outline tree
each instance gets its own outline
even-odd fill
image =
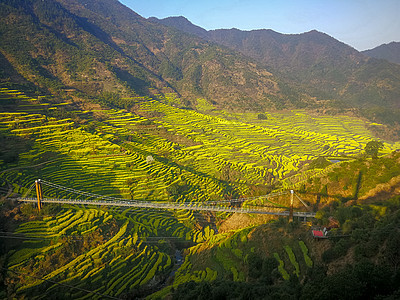
[[[261,113],[259,114],[258,115],[258,119],[261,120],[267,120],[268,118],[265,114]]]
[[[382,142],[373,140],[375,141],[372,141],[368,142],[364,150],[366,154],[366,155],[370,156],[373,158],[377,158],[379,150],[381,150],[384,146]]]
[[[321,156],[311,162],[309,166],[310,166],[311,169],[321,169],[325,168],[333,163],[331,163],[331,162],[324,157]]]

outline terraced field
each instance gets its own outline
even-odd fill
[[[302,165],[320,156],[337,157],[359,154],[373,137],[365,128],[361,121],[345,117],[311,117],[301,112],[293,112],[285,114],[266,114],[268,120],[258,120],[254,114],[231,115],[225,118],[174,107],[156,100],[135,98],[140,107],[139,114],[114,110],[101,111],[105,120],[97,123],[96,130],[91,133],[76,125],[69,119],[59,119],[49,118],[42,114],[24,112],[0,113],[0,126],[14,135],[34,139],[36,147],[29,153],[23,154],[19,165],[30,164],[45,152],[57,153],[57,160],[42,167],[38,175],[44,179],[51,177],[52,182],[84,190],[116,195],[136,199],[186,201],[223,199],[233,193],[244,195],[249,194],[249,187],[275,183],[296,173]],[[18,93],[17,99],[29,103],[24,106],[36,111],[45,105]],[[11,101],[18,92],[2,89],[3,101]],[[20,186],[26,186],[34,177],[23,174],[24,181]],[[385,144],[384,152],[392,151],[400,145]],[[172,95],[160,99],[164,102],[177,103]],[[95,176],[96,180],[87,180],[84,174]],[[247,121],[232,120],[240,117]]]
[[[192,281],[200,282],[205,280],[210,281],[214,280],[218,275],[224,278],[231,278],[235,281],[245,281],[249,273],[249,269],[250,257],[261,250],[253,248],[254,241],[248,242],[250,233],[255,229],[250,227],[228,233],[211,236],[205,243],[197,245],[188,249],[184,262],[176,274],[173,286],[177,286],[185,282]],[[270,257],[276,260],[279,276],[284,280],[289,280],[290,276],[292,275],[302,279],[313,265],[313,262],[309,255],[309,250],[303,240],[293,242],[291,245],[284,244],[281,248],[274,248],[279,251],[268,254]],[[263,249],[266,253],[268,253],[268,249]]]
[[[72,256],[65,259],[64,267],[55,268],[42,278],[83,288],[90,286],[92,291],[106,295],[115,296],[125,293],[132,292],[135,288],[146,284],[151,280],[155,280],[168,275],[174,263],[171,258],[161,247],[166,240],[159,239],[155,245],[150,239],[160,234],[183,239],[190,238],[191,232],[171,214],[162,213],[157,215],[154,211],[115,210],[105,211],[92,208],[83,208],[72,206],[61,211],[57,216],[45,218],[41,221],[29,222],[24,224],[17,229],[16,233],[24,235],[28,240],[20,247],[24,249],[14,252],[9,259],[8,266],[10,270],[25,273],[27,269],[32,269],[24,285],[20,287],[19,293],[28,294],[33,290],[41,289],[44,293],[63,294],[59,285],[47,285],[36,277],[41,275],[40,270],[52,268],[48,264],[55,253],[64,252]],[[102,298],[78,290],[70,289],[70,297],[76,299],[95,298]],[[87,250],[83,253],[77,253],[68,249],[74,240],[78,243],[88,244]],[[101,231],[108,232],[116,221],[120,224],[114,233],[104,234],[99,238]]]
[[[18,139],[29,142],[29,147],[18,149],[18,159],[10,162],[0,161],[0,179],[13,185],[13,193],[24,194],[37,178],[79,190],[103,195],[136,200],[189,202],[194,201],[217,201],[235,198],[261,195],[267,191],[266,186],[286,189],[326,170],[308,170],[303,166],[321,156],[342,158],[362,153],[366,143],[374,139],[361,120],[337,116],[311,116],[299,111],[283,113],[265,113],[266,119],[259,120],[256,114],[247,113],[237,114],[216,110],[205,100],[199,100],[199,111],[181,108],[182,102],[173,95],[159,95],[154,98],[131,98],[136,108],[132,111],[108,109],[76,113],[81,119],[51,117],[50,111],[62,110],[71,104],[58,103],[42,97],[31,98],[18,91],[0,88],[0,134],[8,139]],[[100,295],[87,294],[79,290],[69,291],[71,298],[100,298],[102,294],[113,296],[131,294],[141,287],[157,285],[168,276],[174,266],[173,254],[177,243],[196,243],[175,275],[174,286],[189,280],[214,280],[219,273],[227,271],[234,280],[244,280],[245,269],[239,267],[247,258],[238,245],[247,239],[246,230],[232,236],[215,233],[215,219],[227,217],[222,214],[212,216],[191,211],[161,211],[138,209],[121,211],[67,206],[56,215],[23,224],[16,232],[31,240],[24,241],[22,248],[9,255],[8,268],[25,275],[28,270],[37,275],[19,283],[19,295],[28,295],[33,291],[45,290],[47,294],[60,292],[59,286],[37,279],[42,278],[81,287],[88,287]],[[305,267],[313,264],[304,243],[295,248],[285,247],[276,256],[283,279],[293,272],[300,277]],[[190,259],[205,242],[219,245],[214,253],[218,268],[192,269]],[[45,274],[35,273],[63,250],[74,254],[63,262],[63,267],[58,267]],[[44,193],[46,197],[77,198],[74,193],[46,187]],[[384,153],[400,148],[400,144],[385,144]],[[77,248],[85,250],[75,252],[69,248],[75,240],[82,241]]]
[[[174,135],[183,136],[194,143],[194,146],[183,147],[178,151],[171,151],[173,156],[177,155],[176,160],[182,163],[189,161],[193,164],[194,168],[208,174],[221,174],[226,167],[240,174],[239,179],[232,177],[243,192],[246,188],[242,183],[263,184],[280,180],[294,174],[304,164],[320,156],[325,156],[330,158],[356,155],[361,153],[368,142],[374,139],[371,133],[365,129],[365,124],[358,119],[347,117],[312,117],[300,111],[289,112],[284,114],[276,113],[266,114],[268,120],[258,120],[256,114],[228,114],[220,111],[216,117],[189,110],[180,109],[154,100],[142,103],[141,108],[144,112],[151,113],[158,112],[161,117],[155,118],[154,122]],[[399,143],[393,145],[385,144],[385,148],[382,152],[387,153],[399,147]]]

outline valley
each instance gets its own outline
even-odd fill
[[[18,144],[14,139],[23,139],[30,145],[15,152],[15,147],[3,152],[2,190],[7,190],[7,184],[12,184],[12,192],[10,196],[25,195],[30,185],[38,178],[78,190],[126,200],[187,203],[232,201],[236,198],[250,199],[242,207],[256,207],[267,204],[288,206],[288,195],[264,200],[265,194],[302,188],[310,182],[340,167],[340,161],[349,163],[362,157],[367,143],[375,139],[367,127],[384,125],[366,123],[360,119],[338,116],[310,116],[300,109],[281,113],[232,113],[216,109],[204,99],[197,99],[198,110],[187,109],[173,93],[152,98],[139,97],[130,99],[134,104],[131,110],[99,109],[84,111],[74,110],[73,103],[57,103],[42,97],[32,98],[17,90],[1,88],[1,100],[4,108],[8,107],[9,111],[0,113],[2,135],[5,140]],[[74,298],[97,297],[94,293],[119,297],[124,294],[139,295],[152,291],[165,280],[175,264],[174,255],[177,248],[195,246],[187,249],[185,261],[175,273],[173,283],[163,293],[188,281],[214,281],[219,274],[232,274],[234,281],[243,281],[247,276],[246,264],[248,253],[254,253],[255,242],[247,242],[250,232],[257,231],[258,226],[276,218],[257,216],[244,217],[241,226],[227,224],[238,217],[229,213],[211,213],[189,210],[161,210],[141,208],[100,208],[89,206],[44,204],[39,214],[31,203],[15,208],[28,219],[19,225],[11,237],[20,238],[23,242],[7,256],[7,267],[18,277],[30,273],[22,287],[15,290],[19,295],[35,293],[43,288],[52,293],[58,293],[64,283],[75,287],[68,296]],[[303,242],[297,245],[286,246],[272,256],[280,264],[279,271],[283,280],[288,280],[292,264],[298,277],[300,270],[296,260],[304,254],[304,272],[313,265],[306,246]],[[201,249],[216,252],[217,264],[205,263],[206,268],[193,271],[191,260],[204,253]],[[76,198],[75,192],[44,186],[44,196],[52,198]],[[399,148],[399,144],[385,142],[379,155],[386,155]],[[322,206],[306,193],[302,197],[315,208]],[[311,168],[312,162],[323,158],[329,166]],[[62,115],[69,113],[73,118],[48,117],[49,113]],[[92,295],[78,289],[90,286]],[[236,230],[217,232],[230,226]],[[296,201],[296,207],[301,210],[302,204]],[[36,197],[33,189],[28,196]],[[304,230],[304,240],[309,240]],[[284,263],[285,256],[290,260]]]
[[[237,29],[204,30],[182,17],[145,19],[116,0],[4,0],[0,5],[0,299],[397,299],[400,294],[400,230],[400,124],[399,120],[400,70],[398,64],[360,52],[326,34],[316,31],[290,35],[267,30],[242,31]],[[56,199],[59,203],[44,201],[38,206],[37,197]],[[40,188],[34,182],[40,179]]]

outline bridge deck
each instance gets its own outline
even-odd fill
[[[200,202],[192,203],[178,203],[162,202],[138,201],[122,200],[118,201],[90,200],[68,199],[45,198],[40,200],[43,203],[75,204],[84,205],[115,206],[126,207],[135,207],[159,209],[180,209],[202,211],[213,211],[237,213],[258,214],[263,214],[283,216],[289,216],[289,211],[269,211],[260,209],[240,208],[216,206],[204,205]],[[311,212],[293,212],[293,217],[315,217],[316,214]],[[17,198],[16,200],[24,202],[32,202],[37,203],[37,198]]]

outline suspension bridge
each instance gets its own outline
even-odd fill
[[[290,218],[297,217],[305,219],[315,217],[315,213],[308,211],[294,211],[294,196],[309,210],[307,204],[292,190],[285,192],[271,194],[255,197],[216,201],[194,202],[165,202],[137,200],[130,200],[100,195],[82,191],[66,187],[43,180],[39,179],[34,182],[23,196],[15,199],[22,202],[36,203],[39,211],[42,207],[43,203],[87,205],[106,206],[132,207],[156,209],[188,210],[203,211],[225,212],[232,213],[259,214],[269,215],[286,216]],[[53,193],[57,190],[62,192],[75,195],[75,198],[58,198],[54,197],[48,198],[43,197],[43,186],[50,188]],[[268,199],[286,195],[290,195],[290,206],[279,205],[268,200]],[[248,203],[265,200],[270,204],[251,207]],[[36,191],[36,197],[28,197],[32,192],[35,187]],[[84,199],[79,199],[79,197],[84,197]]]

